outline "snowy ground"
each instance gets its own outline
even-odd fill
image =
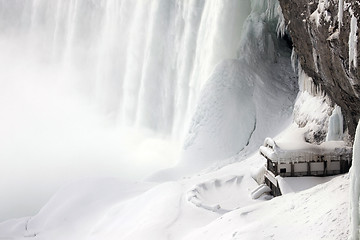
[[[257,185],[248,170],[249,166],[254,170],[264,164],[264,160],[256,153],[254,156],[243,162],[232,164],[213,172],[183,179],[176,182],[168,182],[156,185],[144,183],[124,184],[114,179],[102,179],[86,180],[62,188],[38,214],[33,217],[7,221],[0,225],[0,239],[28,239],[32,237],[36,239],[136,239],[288,239],[290,235],[294,239],[347,239],[348,233],[349,180],[348,175],[338,176],[326,183],[320,184],[307,190],[288,194],[267,201],[263,199],[253,200],[249,194]],[[198,189],[199,202],[203,205],[196,206],[189,196],[189,192]],[[223,208],[203,208],[212,205],[219,205]]]

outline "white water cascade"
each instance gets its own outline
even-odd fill
[[[242,27],[251,10],[250,0],[49,0],[0,0],[0,159],[2,171],[0,175],[0,190],[8,197],[0,199],[0,219],[32,214],[65,182],[80,177],[113,176],[123,178],[138,179],[159,169],[171,166],[177,159],[178,144],[169,143],[174,139],[181,143],[204,84],[217,64],[223,60],[236,58],[242,34]],[[145,133],[145,137],[139,133],[133,128]],[[26,204],[21,200],[29,197]]]
[[[81,178],[115,177],[125,182],[142,179],[155,172],[150,179],[162,181],[181,177],[211,166],[216,168],[230,161],[239,161],[240,157],[255,152],[265,137],[276,135],[283,124],[290,118],[296,94],[295,77],[290,65],[290,51],[286,42],[278,38],[276,32],[279,14],[277,0],[70,0],[0,0],[0,190],[6,197],[0,199],[0,220],[34,214],[62,184]]]
[[[61,85],[71,86],[79,91],[93,103],[97,104],[103,113],[118,126],[127,126],[144,127],[166,136],[181,136],[186,122],[195,106],[201,88],[218,62],[228,58],[235,58],[241,35],[242,25],[250,10],[250,1],[226,0],[209,1],[199,0],[146,0],[142,1],[124,0],[18,0],[14,1],[0,0],[0,40],[15,43],[22,52],[30,55],[32,60],[55,64],[61,75]]]

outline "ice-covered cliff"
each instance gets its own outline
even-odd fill
[[[358,1],[348,0],[327,0],[305,1],[306,0],[295,1],[279,0],[285,18],[284,23],[292,40],[294,48],[302,68],[306,74],[313,78],[316,85],[320,86],[333,101],[342,108],[346,125],[352,138],[354,137],[355,131],[360,114],[359,106],[360,102],[359,94],[360,74],[358,67],[359,48],[358,33],[358,27],[360,8]]]

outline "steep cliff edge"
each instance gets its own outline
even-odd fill
[[[293,42],[294,49],[302,68],[306,74],[313,78],[314,83],[322,89],[335,103],[341,107],[345,118],[345,123],[351,137],[353,139],[357,123],[360,116],[360,72],[358,66],[359,53],[358,30],[358,21],[360,18],[360,2],[353,0],[316,0],[312,1],[306,0],[279,0],[285,20],[285,24]]]

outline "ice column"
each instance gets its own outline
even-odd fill
[[[355,137],[355,140],[353,148],[353,158],[352,167],[350,170],[350,207],[350,218],[351,222],[350,229],[350,239],[355,240],[359,239],[359,221],[360,215],[359,211],[360,189],[360,124],[358,124]]]
[[[357,68],[357,41],[358,43],[357,34],[358,27],[357,24],[357,19],[354,15],[354,13],[352,9],[350,8],[351,19],[350,26],[349,43],[348,41],[349,47],[349,71],[353,65],[354,68]]]
[[[343,129],[343,117],[341,112],[341,108],[338,106],[336,106],[333,111],[332,114],[329,119],[328,130],[326,141],[338,141],[342,139]]]

